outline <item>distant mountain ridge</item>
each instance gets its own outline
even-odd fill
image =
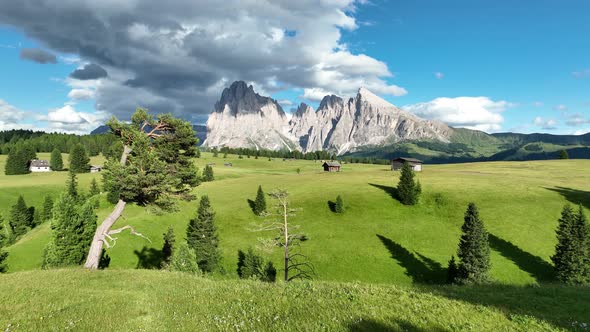
[[[334,95],[325,96],[316,111],[302,102],[290,121],[280,106],[273,98],[261,96],[243,81],[236,81],[223,91],[220,100],[216,103],[207,123],[207,139],[203,145],[212,148],[227,147],[277,150],[284,149],[306,152],[326,150],[341,154],[352,151],[366,145],[380,145],[410,140],[429,139],[448,142],[454,130],[441,122],[425,120],[398,108],[364,88],[360,88],[356,96],[347,100]]]

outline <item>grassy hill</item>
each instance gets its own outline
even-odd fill
[[[138,271],[128,270],[91,272],[77,269],[69,270],[37,271],[0,275],[0,326],[9,331],[48,331],[59,330],[94,331],[309,331],[557,331],[566,329],[584,331],[583,324],[590,323],[590,299],[588,289],[547,286],[542,288],[497,286],[473,287],[426,286],[411,288],[401,286],[327,282],[301,282],[270,284],[253,281],[217,281],[185,274],[160,271]]]
[[[464,211],[468,202],[475,201],[491,235],[492,255],[492,276],[495,281],[515,285],[545,282],[553,278],[549,258],[554,249],[556,225],[562,206],[568,202],[590,207],[590,160],[575,160],[531,162],[503,162],[441,165],[427,165],[419,176],[424,193],[421,203],[414,207],[403,206],[391,196],[399,174],[389,171],[387,166],[346,164],[341,173],[323,173],[318,161],[291,161],[227,157],[234,167],[223,167],[224,159],[206,154],[196,162],[201,166],[215,161],[216,181],[203,184],[195,189],[195,195],[209,194],[216,214],[225,272],[216,277],[224,279],[236,277],[237,250],[257,246],[260,238],[273,237],[273,233],[252,232],[262,221],[251,212],[247,199],[254,199],[259,183],[267,191],[279,187],[289,189],[293,207],[301,208],[292,220],[310,239],[300,247],[316,268],[317,280],[348,281],[406,284],[419,283],[439,283],[444,280],[447,261],[456,251]],[[163,234],[169,226],[173,226],[179,239],[183,237],[189,219],[196,214],[197,201],[180,203],[178,213],[158,215],[138,206],[129,206],[116,225],[132,224],[152,241],[125,234],[120,235],[115,247],[107,251],[112,258],[110,269],[148,268],[158,266]],[[29,204],[40,206],[45,194],[58,194],[68,174],[62,173],[0,176],[1,196],[0,214],[6,217],[18,194],[23,194]],[[50,236],[49,224],[43,224],[8,249],[10,272],[40,268],[42,251]],[[328,203],[341,194],[348,209],[342,216],[331,213]],[[92,177],[100,178],[100,174],[84,174],[80,176],[80,185],[86,189]],[[99,220],[110,212],[111,206],[104,199],[98,212]],[[280,267],[280,252],[276,251],[264,253]]]

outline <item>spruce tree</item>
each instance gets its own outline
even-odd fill
[[[175,244],[176,241],[174,231],[172,227],[170,226],[167,231],[163,236],[164,242],[162,249],[162,266],[164,267],[170,264],[170,261],[172,256],[174,252]]]
[[[400,179],[397,188],[399,198],[402,204],[407,205],[414,205],[418,203],[419,197],[421,193],[421,188],[420,184],[414,181],[415,174],[408,162],[404,162],[401,172]]]
[[[54,202],[51,196],[47,195],[44,200],[43,207],[43,209],[41,213],[41,222],[46,222],[51,220],[52,218],[52,214],[53,206]]]
[[[32,212],[27,206],[23,196],[20,195],[15,205],[12,206],[10,214],[10,218],[9,222],[12,234],[16,237],[25,234],[32,225],[33,221],[33,216]]]
[[[212,151],[213,153],[213,157],[217,158],[218,156],[218,151],[215,147]]]
[[[166,268],[171,271],[188,272],[186,273],[200,274],[200,269],[196,262],[197,260],[195,253],[186,243],[181,243],[173,252],[170,261]]]
[[[220,254],[218,248],[218,239],[214,220],[215,214],[211,208],[209,199],[206,195],[201,198],[196,218],[191,219],[187,228],[187,242],[189,247],[194,250],[199,268],[204,272],[211,272],[215,270],[220,260]]]
[[[11,149],[8,155],[7,160],[5,166],[5,175],[13,175],[26,174],[30,173],[29,167],[29,163],[31,159],[29,159],[29,154],[24,148],[16,147]]]
[[[246,252],[238,249],[238,266],[237,270],[238,276],[242,279],[255,279],[268,282],[274,282],[276,279],[276,269],[270,260],[264,264],[264,260],[261,255],[256,254],[252,248],[248,248]]]
[[[266,210],[266,198],[261,186],[259,185],[255,201],[254,202],[254,212],[256,215],[260,215],[264,213]]]
[[[557,241],[555,253],[551,258],[559,281],[569,284],[581,284],[590,283],[590,249],[588,229],[582,207],[580,207],[579,212],[576,214],[568,204],[562,210],[561,217],[558,222],[558,227],[556,231]]]
[[[59,197],[54,206],[53,211],[53,218],[51,222],[52,236],[50,242],[46,248],[43,256],[43,268],[61,267],[66,266],[79,265],[83,263],[85,259],[96,228],[97,218],[94,212],[94,203],[91,201],[80,202],[77,198],[65,192]]]
[[[4,273],[6,272],[8,268],[6,262],[7,256],[8,258],[8,253],[4,251],[2,247],[0,245],[0,273]]]
[[[63,169],[63,161],[61,153],[62,152],[58,149],[56,148],[52,151],[50,161],[50,166],[51,170],[56,171],[62,171]]]
[[[454,256],[452,256],[448,263],[447,274],[447,282],[448,284],[452,284],[457,282],[459,272],[457,264]]]
[[[569,156],[566,150],[565,149],[561,149],[563,150],[560,150],[559,155],[559,159],[569,159]]]
[[[203,174],[202,181],[205,182],[209,182],[214,180],[213,168],[209,165],[206,165],[204,169]]]
[[[77,144],[70,150],[69,161],[69,168],[71,172],[78,173],[86,173],[90,171],[90,159],[87,154],[87,152],[83,145]]]
[[[78,186],[76,173],[72,170],[70,169],[68,176],[68,179],[66,183],[66,190],[67,194],[75,199],[78,199],[79,194],[78,193]]]
[[[95,178],[93,178],[91,182],[90,189],[90,195],[92,196],[99,195],[100,193],[100,189],[97,182]]]
[[[458,274],[458,281],[461,283],[482,283],[488,281],[488,272],[490,268],[490,250],[487,233],[483,222],[479,217],[478,209],[474,203],[470,203],[465,214],[464,221],[462,228],[462,235],[460,241],[457,255],[459,259]]]
[[[341,196],[339,194],[336,199],[336,202],[334,208],[334,212],[339,213],[343,213],[345,208],[344,209],[344,204]]]

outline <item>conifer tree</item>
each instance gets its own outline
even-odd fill
[[[187,272],[188,273],[199,274],[202,272],[196,262],[197,260],[195,253],[186,243],[181,243],[173,252],[170,261],[166,268],[171,271]]]
[[[68,195],[75,199],[78,199],[79,194],[78,193],[78,186],[76,173],[70,169],[68,176],[68,179],[66,183],[66,191]]]
[[[7,268],[6,262],[5,262],[8,256],[8,252],[7,254],[3,249],[5,245],[9,244],[9,235],[6,229],[5,228],[5,224],[3,219],[0,215],[0,273],[2,273],[6,272]]]
[[[209,182],[214,180],[213,168],[209,165],[206,165],[204,169],[203,174],[202,181],[205,182]]]
[[[407,205],[414,205],[418,203],[419,197],[421,193],[421,188],[420,184],[414,181],[415,174],[408,162],[404,162],[401,172],[400,178],[397,189],[400,200],[402,204]]]
[[[254,202],[254,212],[256,215],[260,215],[264,213],[266,210],[266,198],[261,186],[259,185],[255,201]]]
[[[51,170],[56,171],[62,171],[63,169],[63,161],[60,149],[54,148],[51,154],[50,162],[50,166]]]
[[[76,144],[70,151],[69,160],[69,168],[71,172],[78,173],[86,173],[90,171],[90,159],[84,146],[80,144]]]
[[[215,147],[212,151],[213,153],[213,157],[217,158],[218,156],[218,151]]]
[[[6,260],[8,256],[8,253],[4,251],[2,247],[0,245],[0,273],[5,273],[7,270]]]
[[[43,209],[41,215],[41,222],[46,222],[51,220],[52,218],[52,213],[54,202],[51,196],[47,195],[45,198],[43,205]]]
[[[238,274],[241,279],[256,279],[267,282],[274,282],[276,279],[276,269],[270,260],[264,264],[264,260],[261,255],[256,254],[252,248],[248,248],[246,252],[238,249],[238,266],[237,270]]]
[[[336,202],[334,208],[334,212],[339,213],[343,213],[345,208],[344,209],[344,204],[341,196],[339,194],[336,199]]]
[[[90,195],[93,196],[100,194],[100,190],[97,182],[95,178],[93,178],[91,182],[90,189]]]
[[[167,231],[163,236],[164,242],[162,249],[162,263],[163,267],[167,266],[170,262],[172,256],[174,252],[176,239],[175,240],[175,236],[173,228],[170,226]],[[196,258],[195,261],[196,263]]]
[[[12,233],[15,237],[25,234],[32,225],[33,221],[33,215],[31,210],[27,206],[23,196],[20,195],[15,205],[12,206],[10,214],[10,220],[9,222]]]
[[[30,161],[28,152],[23,148],[17,147],[10,150],[5,166],[5,175],[13,175],[26,174],[31,173],[28,166]]]
[[[66,266],[79,265],[83,263],[85,259],[96,228],[97,217],[94,212],[94,202],[90,201],[81,202],[75,197],[65,191],[58,199],[55,204],[53,210],[53,218],[51,222],[52,236],[51,241],[45,249],[43,260],[43,268],[49,268]]]
[[[459,259],[458,272],[458,276],[457,281],[461,283],[482,283],[488,281],[488,272],[490,268],[490,250],[488,238],[488,234],[486,230],[483,222],[479,217],[478,209],[474,203],[470,203],[464,217],[464,223],[462,227],[462,235],[460,241],[457,255]]]
[[[459,272],[457,264],[454,256],[452,256],[448,263],[447,276],[447,282],[448,284],[452,284],[457,282]]]
[[[204,272],[211,272],[215,270],[220,260],[220,253],[218,247],[217,231],[214,219],[215,215],[211,207],[209,198],[206,195],[201,198],[196,218],[191,219],[187,228],[187,242],[189,247],[194,250],[199,268]]]
[[[565,149],[561,149],[563,150],[560,150],[559,155],[559,159],[569,159],[569,156],[566,150]]]
[[[590,249],[588,229],[582,207],[580,207],[579,212],[576,214],[568,204],[562,210],[561,217],[558,222],[558,227],[556,231],[557,239],[558,243],[556,244],[555,253],[551,258],[559,281],[569,284],[581,284],[590,283]]]

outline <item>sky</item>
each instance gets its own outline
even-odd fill
[[[232,0],[224,1],[186,0],[19,0],[0,0],[0,130],[22,128],[85,134],[104,123],[111,115],[126,121],[137,107],[145,107],[156,113],[170,112],[197,124],[204,123],[224,88],[236,80],[247,81],[260,94],[273,96],[287,112],[303,101],[315,107],[327,93],[350,98],[362,86],[397,106],[424,118],[441,120],[452,126],[495,132],[582,134],[590,130],[590,1],[582,0],[444,0]]]

